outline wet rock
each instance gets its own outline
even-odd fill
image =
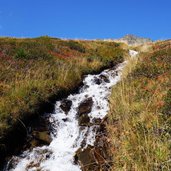
[[[70,110],[72,105],[72,101],[67,99],[66,99],[62,101],[61,102],[60,108],[67,114]]]
[[[95,84],[100,85],[102,82],[102,80],[96,77],[94,79]]]
[[[109,83],[110,82],[109,78],[105,75],[102,74],[99,76],[104,82]]]
[[[92,109],[93,101],[91,97],[82,102],[81,103],[78,108],[78,115],[79,117],[84,114],[84,115],[90,113]]]
[[[25,143],[22,147],[22,150],[26,151],[26,150],[34,148],[34,147],[46,145],[50,144],[51,140],[51,138],[49,134],[50,129],[49,122],[53,121],[49,119],[47,115],[42,115],[44,116],[41,116],[35,119],[30,127],[28,127],[28,133],[27,138]]]
[[[78,119],[79,125],[82,126],[89,126],[90,123],[90,119],[88,115],[86,114],[81,115]]]
[[[68,118],[65,118],[61,120],[65,121],[64,122],[68,121]]]
[[[84,137],[83,141],[81,143],[81,148],[83,149],[87,144],[86,140],[88,140],[86,138],[88,137]]]
[[[33,134],[34,138],[32,142],[31,141],[32,145],[37,145],[37,143],[40,144],[49,145],[51,141],[51,138],[48,132],[49,131],[37,132],[39,131],[34,131]]]
[[[26,168],[28,169],[26,170],[30,170],[32,168],[37,168],[35,169],[39,171],[40,169],[40,163],[38,163],[33,161],[30,163],[29,164]]]
[[[88,145],[88,147],[83,149],[83,148],[78,149],[75,156],[75,163],[80,165],[81,166],[81,170],[86,171],[110,171],[111,169],[111,162],[110,164],[111,159],[108,153],[109,145],[109,141],[107,137],[106,126],[106,121],[105,121],[102,119],[97,119],[99,123],[100,121],[105,123],[100,124],[97,131],[96,140],[93,146]]]
[[[34,124],[30,129],[31,131],[35,130],[33,131],[40,131],[41,132],[49,130],[48,129],[48,122],[50,121],[46,120],[46,118],[42,116],[40,117],[39,118],[36,123],[36,121],[35,120]]]
[[[84,88],[85,89],[89,88],[89,85],[85,85]]]
[[[92,124],[99,125],[102,123],[102,119],[98,118],[93,118],[92,122],[94,123]]]
[[[105,149],[100,148],[96,146],[97,147],[93,147],[89,145],[88,146],[88,147],[82,150],[83,149],[79,149],[74,157],[75,164],[79,164],[81,166],[81,170],[84,171],[100,171],[98,170],[104,171],[108,171],[110,170],[110,166],[106,161],[107,158],[105,157],[103,153],[106,153],[102,151]]]
[[[35,170],[38,171],[42,170],[40,167],[41,162],[50,158],[52,154],[52,151],[48,150],[50,149],[39,150],[40,149],[36,150],[35,149],[34,153],[36,157],[36,160],[35,160],[30,157],[29,158],[30,162],[27,164],[26,169],[23,170],[33,170],[37,169]]]
[[[101,109],[101,107],[99,106],[97,106],[97,110]]]
[[[88,117],[88,113],[90,113],[92,109],[93,101],[91,97],[87,99],[82,102],[81,103],[78,108],[78,121],[80,126],[89,126],[90,120],[89,115]]]
[[[50,158],[51,156],[50,152],[49,154],[46,154],[46,160]]]
[[[19,161],[19,159],[20,158],[16,157],[13,156],[9,162],[7,166],[6,170],[13,170]]]
[[[86,93],[85,98],[88,98],[88,94],[87,95]]]
[[[79,149],[76,153],[75,157],[73,158],[75,158],[75,162],[76,164],[80,164],[81,168],[83,171],[87,171],[89,170],[94,171],[94,167],[95,168],[97,163],[96,163],[93,153],[93,147],[89,145],[86,149],[82,150],[83,149]]]

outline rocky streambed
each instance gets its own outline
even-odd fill
[[[45,119],[48,124],[51,141],[50,144],[39,146],[23,152],[17,156],[13,156],[8,162],[3,171],[69,171],[92,170],[97,171],[101,169],[104,170],[109,170],[110,164],[108,163],[107,148],[107,138],[105,130],[105,117],[109,109],[108,98],[111,92],[111,87],[115,85],[119,81],[121,76],[121,72],[126,63],[126,62],[118,65],[111,69],[106,70],[97,75],[88,75],[84,78],[83,85],[77,94],[71,94],[65,99],[56,102],[54,112],[49,114],[44,115]],[[35,137],[39,137],[40,141],[47,141],[40,136],[45,136],[40,134]],[[135,52],[131,51],[129,55],[136,56]]]

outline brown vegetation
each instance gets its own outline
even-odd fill
[[[140,171],[163,170],[171,170],[171,157],[170,140],[171,136],[170,132],[171,122],[171,54],[171,40],[154,44],[153,49],[148,52],[140,54],[138,60],[131,63],[130,62],[125,71],[126,76],[124,76],[121,82],[113,88],[112,95],[110,101],[110,108],[108,129],[111,145],[109,152],[112,154],[113,170],[119,171],[120,170]]]

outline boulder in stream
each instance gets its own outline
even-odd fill
[[[95,84],[100,85],[102,82],[102,80],[96,77],[94,79]]]
[[[106,75],[102,74],[99,76],[104,82],[109,83],[110,81],[109,79]]]
[[[32,145],[36,144],[34,145],[38,144],[36,143],[44,145],[49,145],[51,141],[51,138],[48,132],[49,131],[41,131],[43,132],[34,131],[33,133],[34,139],[32,141],[33,144]]]
[[[78,108],[78,115],[80,118],[81,115],[90,113],[92,109],[93,101],[91,97],[89,98],[88,98],[82,102],[81,103]]]
[[[85,114],[81,115],[78,119],[79,125],[82,126],[89,126],[90,122],[90,118],[89,118],[88,114]]]
[[[70,110],[72,105],[72,101],[67,99],[63,100],[61,102],[60,108],[67,114]]]
[[[81,103],[78,108],[78,121],[80,126],[89,126],[90,122],[90,117],[89,119],[88,113],[90,113],[92,109],[93,101],[91,97],[87,99],[82,102]]]
[[[94,169],[97,165],[97,164],[94,157],[93,152],[93,148],[95,148],[89,145],[88,146],[87,148],[82,150],[83,149],[78,149],[74,158],[75,158],[75,162],[76,164],[80,164],[82,170],[85,171],[91,171],[89,170],[93,171],[92,170],[94,171]]]

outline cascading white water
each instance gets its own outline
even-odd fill
[[[137,56],[138,54],[138,52],[133,50],[129,50],[129,55],[133,58]]]
[[[88,126],[80,126],[78,122],[78,111],[79,105],[87,99],[91,98],[93,103],[91,111],[88,115],[90,119],[90,123],[93,123],[93,119],[98,118],[103,118],[107,113],[109,109],[108,100],[111,91],[111,87],[119,81],[121,77],[121,72],[123,68],[127,62],[124,62],[116,67],[116,69],[108,69],[97,75],[87,75],[83,81],[84,85],[80,90],[78,94],[75,94],[68,96],[67,100],[72,101],[71,107],[67,115],[61,108],[61,101],[57,101],[55,107],[55,112],[48,115],[49,122],[52,128],[51,133],[52,141],[49,146],[37,147],[29,151],[25,151],[19,156],[14,156],[9,162],[12,167],[8,168],[8,165],[5,171],[35,171],[39,170],[44,171],[80,171],[81,169],[79,165],[74,164],[74,156],[76,152],[80,147],[84,148],[88,145],[94,145],[96,132],[96,125]],[[130,51],[129,54],[133,57],[135,56],[136,52]],[[82,144],[84,140],[84,145]]]

